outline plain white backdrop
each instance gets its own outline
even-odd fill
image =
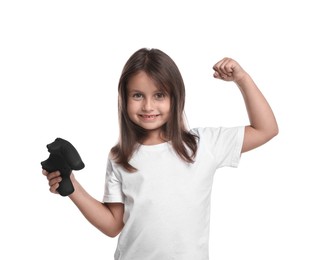
[[[234,83],[226,83],[213,78],[212,66],[225,55],[234,58],[250,73],[271,105],[279,122],[280,134],[266,145],[243,155],[238,169],[224,168],[216,173],[212,195],[210,253],[213,260],[297,259],[318,260],[318,231],[317,120],[317,27],[318,19],[314,1],[254,1],[250,0],[202,1],[59,1],[0,1],[0,110],[1,212],[0,217],[1,259],[113,259],[117,239],[108,238],[88,223],[69,199],[49,193],[46,178],[42,176],[40,162],[49,157],[45,146],[57,137],[65,138],[75,145],[87,167],[74,174],[91,195],[101,200],[103,195],[104,181],[108,151],[116,143],[118,135],[117,114],[117,84],[123,65],[132,53],[142,47],[160,48],[174,59],[182,73],[187,88],[186,112],[190,127],[205,126],[227,126],[246,125],[248,121],[242,97]]]

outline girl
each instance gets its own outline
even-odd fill
[[[225,58],[214,65],[214,77],[228,81],[234,81],[241,91],[245,102],[251,125],[243,127],[221,128],[198,128],[190,130],[186,128],[184,117],[185,91],[183,80],[177,66],[168,55],[157,49],[140,49],[131,56],[124,67],[119,81],[118,96],[119,119],[120,131],[118,144],[112,148],[109,156],[106,176],[105,193],[102,203],[91,197],[77,181],[72,173],[71,178],[75,191],[69,197],[92,224],[108,236],[115,237],[120,233],[115,260],[164,260],[168,259],[189,260],[209,260],[210,201],[213,178],[216,169],[225,166],[237,167],[241,154],[265,143],[278,134],[278,127],[270,106],[247,72],[233,59]],[[59,172],[49,173],[42,171],[48,178],[51,192],[55,193],[61,180]]]

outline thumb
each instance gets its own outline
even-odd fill
[[[213,75],[214,77],[215,78],[221,79],[220,78],[222,77],[220,75],[216,70]]]

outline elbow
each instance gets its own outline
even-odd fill
[[[119,235],[122,230],[123,226],[122,224],[122,226],[114,227],[108,230],[103,231],[102,229],[102,232],[109,237],[114,238]]]
[[[114,231],[106,233],[107,236],[111,238],[115,238],[120,232],[120,231],[115,232],[117,231]]]
[[[279,130],[277,124],[274,126],[268,127],[265,129],[261,130],[255,129],[255,128],[251,126],[247,126],[245,129],[245,133],[243,145],[241,152],[243,153],[249,151],[262,145],[266,143],[276,136],[277,134],[278,136]]]
[[[277,124],[276,126],[272,128],[272,129],[268,131],[266,137],[264,138],[268,141],[270,140],[279,134],[279,129]]]
[[[278,135],[279,133],[279,128],[277,124],[276,125],[273,129],[272,136],[272,138]]]
[[[115,238],[118,234],[113,233],[110,233],[106,234],[106,235],[111,238]]]
[[[104,231],[102,230],[101,229],[102,233],[111,238],[115,238],[119,233],[120,232],[108,231]]]
[[[268,123],[266,128],[265,126],[264,129],[264,137],[268,140],[270,140],[279,134],[279,128],[276,120],[274,119],[273,121]]]
[[[277,121],[275,117],[274,116],[270,119],[266,120],[264,120],[262,128],[265,139],[270,140],[279,134],[279,129]]]

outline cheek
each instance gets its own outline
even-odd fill
[[[171,108],[170,101],[165,102],[162,106],[162,112],[164,112],[168,115],[170,116],[171,112]]]
[[[169,111],[170,113],[171,109],[171,102],[170,97],[167,101],[166,99],[166,103],[167,111]]]
[[[130,118],[131,118],[133,114],[134,114],[136,110],[136,106],[133,106],[135,105],[131,102],[127,102],[127,113]]]
[[[171,114],[169,113],[171,113],[171,109],[170,102],[167,106],[167,113]]]
[[[128,101],[127,104],[127,108],[128,112],[129,110],[133,111],[136,110],[137,105],[136,104],[136,103],[132,101]]]

